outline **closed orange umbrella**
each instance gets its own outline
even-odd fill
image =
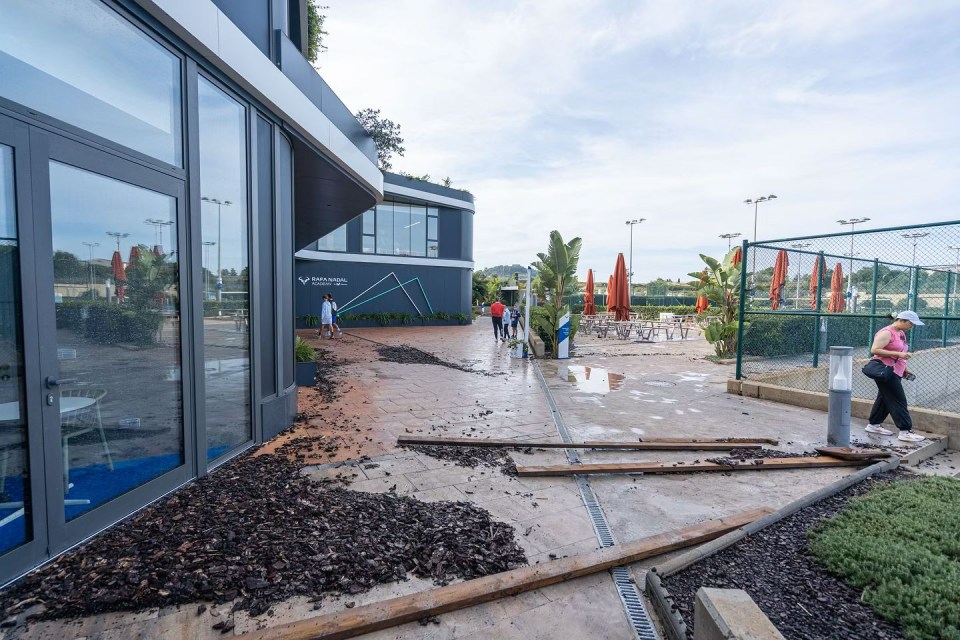
[[[128,262],[128,266],[132,266],[137,264],[140,260],[141,256],[141,251],[139,245],[133,245],[131,248],[130,254]]]
[[[828,307],[828,312],[833,313],[842,313],[845,309],[845,293],[843,289],[843,277],[842,266],[839,262],[835,268],[831,280],[831,292]]]
[[[123,302],[125,295],[126,281],[127,279],[124,264],[121,255],[119,251],[115,251],[112,257],[111,264],[112,269],[115,280],[115,288],[118,301]]]
[[[606,310],[608,313],[613,311],[612,297],[614,290],[614,282],[613,275],[611,275],[608,280],[607,294],[606,299]]]
[[[586,284],[586,290],[584,298],[584,306],[583,313],[586,315],[594,315],[596,312],[594,301],[594,275],[592,269],[589,269]]]
[[[613,276],[613,285],[614,293],[612,297],[612,310],[617,321],[628,320],[630,312],[630,299],[629,284],[624,257],[620,252],[617,259]]]
[[[810,281],[809,289],[811,296],[811,309],[817,309],[817,291],[819,282],[823,278],[825,270],[825,260],[822,256],[818,256],[814,262],[813,272]]]
[[[778,251],[775,263],[773,275],[769,291],[769,298],[771,302],[771,310],[778,310],[783,297],[783,291],[787,276],[789,264],[789,259],[785,250]]]
[[[709,302],[706,296],[701,294],[697,298],[695,308],[696,313],[699,315],[709,307]],[[705,268],[700,279],[700,284],[703,285],[707,283],[707,272]]]
[[[739,265],[742,261],[742,251],[741,247],[736,247],[733,254],[732,261],[732,265],[735,266]]]

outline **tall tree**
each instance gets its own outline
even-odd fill
[[[392,167],[391,159],[394,153],[401,157],[405,154],[404,140],[400,134],[400,125],[382,116],[379,109],[366,108],[357,112],[356,117],[359,122],[376,143],[378,156],[378,163],[381,171],[389,171]]]
[[[308,0],[307,3],[308,22],[307,27],[308,51],[308,58],[312,63],[317,61],[318,54],[328,49],[323,40],[324,36],[330,35],[324,29],[324,24],[326,16],[323,12],[330,8],[329,7],[319,5],[316,0]]]

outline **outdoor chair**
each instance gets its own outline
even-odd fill
[[[107,391],[100,387],[80,385],[64,387],[61,391],[61,404],[67,404],[63,401],[68,398],[87,398],[93,402],[83,403],[78,409],[65,411],[61,408],[61,433],[63,462],[64,488],[66,494],[69,490],[69,446],[70,440],[91,432],[95,430],[99,433],[109,469],[113,472],[114,466],[103,426],[100,407],[100,401],[107,395]]]

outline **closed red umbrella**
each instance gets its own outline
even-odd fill
[[[778,252],[775,263],[773,275],[769,291],[769,298],[771,302],[771,310],[778,310],[783,296],[783,291],[787,276],[789,264],[789,260],[785,249]]]
[[[732,265],[735,266],[739,265],[742,261],[742,251],[741,247],[736,247],[733,254],[732,261]]]
[[[606,299],[606,311],[609,313],[613,311],[612,297],[614,290],[614,282],[613,275],[611,275],[608,280],[607,294]]]
[[[586,315],[595,315],[596,311],[594,300],[594,275],[592,269],[589,269],[586,284],[586,290],[584,298],[584,306],[583,313]]]
[[[695,308],[696,313],[699,315],[709,307],[709,302],[706,296],[701,294],[697,298]],[[707,272],[705,268],[700,279],[700,284],[703,285],[707,283]]]
[[[825,270],[825,260],[822,256],[818,256],[814,262],[814,266],[810,282],[809,289],[811,296],[811,309],[817,309],[817,291],[819,282],[823,278]]]
[[[164,256],[164,252],[162,246],[160,245],[154,245],[152,249],[153,254],[157,257],[161,257]]]
[[[115,251],[112,258],[111,263],[113,273],[115,281],[115,288],[118,301],[122,302],[125,296],[126,274],[123,261],[119,251]]]
[[[141,251],[139,245],[133,245],[131,248],[130,254],[128,262],[128,266],[132,266],[138,264],[140,260],[141,256]]]
[[[845,293],[843,289],[843,277],[842,266],[839,262],[835,268],[831,280],[831,292],[828,307],[828,312],[833,313],[842,313],[845,309]]]
[[[620,252],[617,259],[613,276],[613,281],[612,310],[615,315],[615,319],[619,321],[629,319],[630,309],[630,299],[629,284],[624,257]]]

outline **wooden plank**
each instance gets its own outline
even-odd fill
[[[743,444],[754,443],[775,445],[779,445],[779,440],[770,438],[641,438],[640,441],[645,442],[693,443],[732,443]]]
[[[736,465],[719,464],[711,462],[683,463],[650,462],[642,463],[619,463],[517,467],[517,476],[524,477],[633,473],[656,474],[701,472],[762,471],[803,468],[818,468],[862,466],[871,462],[867,460],[841,460],[837,458],[825,456],[821,457],[781,458],[761,459],[762,464],[757,464],[752,461],[746,461]]]
[[[879,450],[874,450],[845,447],[817,447],[815,449],[818,453],[844,460],[859,460],[876,461],[885,459],[891,456],[898,455],[894,452]]]
[[[771,513],[772,509],[763,508],[708,521],[626,544],[488,576],[341,611],[264,629],[239,636],[246,640],[341,640],[529,591],[599,572],[711,540]]]
[[[504,439],[454,438],[410,436],[398,436],[397,445],[420,446],[452,446],[475,447],[560,448],[585,449],[648,450],[675,451],[723,451],[735,448],[758,449],[763,446],[757,443],[707,442],[700,443],[678,442],[625,441],[590,441],[566,443],[560,442],[533,442]]]

